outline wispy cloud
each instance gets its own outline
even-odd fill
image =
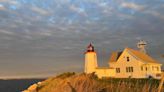
[[[0,33],[3,34],[12,35],[16,34],[13,32],[0,29]]]
[[[32,10],[37,13],[44,15],[49,15],[50,13],[51,12],[44,9],[40,8],[36,6],[34,6],[30,8],[32,9]]]
[[[87,14],[84,8],[76,7],[75,5],[71,5],[70,7],[70,11],[71,10],[83,16],[87,16]]]
[[[163,19],[164,19],[164,14],[161,14],[160,12],[153,10],[148,10],[144,11],[145,14],[149,14],[158,18]]]
[[[145,6],[134,3],[130,2],[123,2],[121,5],[122,7],[132,9],[139,11],[142,11],[145,7]]]

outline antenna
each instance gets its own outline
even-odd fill
[[[137,44],[137,46],[140,50],[141,52],[146,53],[146,52],[145,48],[147,44],[146,41],[142,40],[140,40]]]

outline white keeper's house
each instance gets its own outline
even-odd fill
[[[163,65],[156,60],[151,57],[147,54],[145,49],[146,43],[145,41],[140,41],[137,45],[139,49],[140,50],[135,50],[130,48],[126,48],[122,51],[118,52],[113,52],[110,57],[109,62],[109,67],[98,67],[97,60],[97,55],[94,49],[94,47],[91,43],[87,48],[87,50],[85,54],[85,65],[84,72],[88,74],[91,73],[95,72],[96,75],[100,78],[106,77],[119,78],[153,78],[160,79],[161,77],[161,66]]]

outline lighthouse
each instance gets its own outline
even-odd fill
[[[97,64],[97,55],[95,51],[94,50],[94,46],[90,43],[87,47],[87,49],[85,55],[85,65],[84,72],[88,74],[88,73],[92,73],[95,72],[95,68],[96,69],[98,65]]]

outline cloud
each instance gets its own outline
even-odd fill
[[[0,10],[5,10],[6,9],[1,3],[0,6]]]
[[[19,2],[22,0],[18,0],[15,3],[14,0],[0,0],[0,2],[3,1],[0,5],[0,18],[3,21],[0,21],[0,53],[0,61],[1,65],[0,70],[8,74],[10,74],[5,71],[11,71],[13,74],[19,70],[23,74],[26,72],[16,67],[21,66],[27,69],[26,73],[30,73],[29,67],[25,64],[29,63],[29,65],[33,64],[33,67],[30,69],[40,68],[36,71],[42,71],[51,67],[55,70],[61,67],[61,71],[63,68],[61,66],[65,67],[68,63],[77,66],[75,69],[67,68],[68,71],[82,69],[83,57],[83,52],[85,52],[85,48],[88,43],[93,42],[97,51],[99,55],[99,60],[103,61],[104,65],[106,64],[109,58],[109,54],[110,52],[122,49],[126,46],[136,48],[135,44],[138,39],[142,39],[147,40],[151,43],[149,47],[152,56],[157,56],[157,54],[162,54],[164,50],[161,50],[163,43],[164,36],[163,29],[163,20],[160,20],[156,17],[163,18],[163,9],[159,8],[157,11],[147,7],[152,7],[152,4],[143,2],[143,0],[136,1],[143,4],[142,5],[134,3],[124,2],[126,0],[73,0],[70,4],[70,0],[64,1],[66,0],[23,0],[27,2],[25,3]],[[14,10],[10,9],[12,5],[16,6],[21,4],[21,6]],[[136,11],[135,14],[130,14],[129,11]],[[6,8],[11,10],[5,11],[1,10]],[[156,3],[152,3],[156,6],[160,6]],[[9,3],[3,3],[10,1],[14,1]],[[151,44],[155,45],[153,48]],[[70,25],[68,25],[70,19]],[[9,68],[5,66],[10,66]],[[62,65],[58,64],[61,63]]]
[[[152,10],[148,10],[144,11],[145,14],[149,14],[158,18],[163,19],[164,19],[164,15],[160,14],[159,12]]]
[[[135,4],[137,3],[124,2],[121,4],[122,7],[132,9],[139,11],[142,11],[145,7],[141,5]]]
[[[117,15],[121,20],[130,19],[134,19],[134,16],[127,14],[118,13]]]
[[[10,35],[14,35],[15,33],[10,31],[2,30],[0,30],[0,33]]]
[[[13,4],[18,4],[18,1],[10,0],[0,0],[0,3],[4,3]]]
[[[10,0],[0,0],[0,2],[8,2]]]
[[[0,0],[0,3],[6,3],[7,4],[20,6],[20,3],[18,1],[10,0]]]
[[[44,31],[38,32],[41,36],[51,36],[52,35],[52,31],[48,31],[47,29],[47,31],[43,30]]]
[[[50,12],[44,9],[40,8],[36,6],[34,6],[30,9],[37,13],[44,15],[49,15],[50,13]]]
[[[75,5],[71,5],[70,7],[70,11],[71,10],[83,16],[87,16],[87,13],[86,13],[84,8],[76,7]]]

